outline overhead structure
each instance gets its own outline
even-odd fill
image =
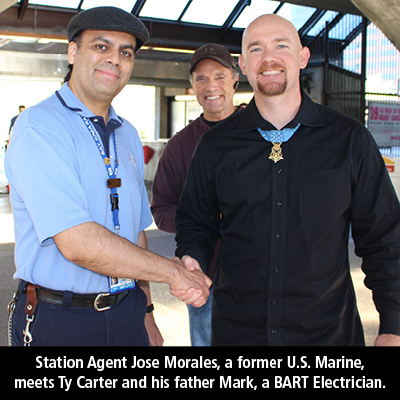
[[[315,14],[304,20],[299,30],[301,34],[315,26],[327,11],[335,11],[342,14],[363,15],[380,28],[396,47],[400,50],[400,4],[398,0],[292,0],[285,2],[266,0],[177,0],[170,2],[155,0],[116,0],[109,3],[123,8],[141,18],[147,26],[151,34],[150,47],[162,47],[191,50],[210,42],[217,42],[227,47],[234,53],[240,53],[240,42],[242,30],[254,14],[251,10],[256,10],[260,13],[282,13],[286,4],[304,6],[303,16],[307,16],[307,11],[315,10]],[[99,3],[92,0],[60,0],[56,1],[36,0],[0,0],[0,35],[33,37],[59,40],[66,39],[66,27],[73,15],[87,8],[95,6]],[[12,41],[8,40],[8,46],[1,43],[2,49],[12,48]],[[168,12],[160,6],[168,3]],[[47,46],[46,51],[51,52],[51,46]],[[59,46],[52,49],[59,52]],[[244,12],[249,16],[243,19]],[[224,5],[218,10],[218,4]],[[214,10],[211,14],[210,9]]]
[[[400,16],[400,2],[397,0],[351,0],[363,14],[380,29],[395,46],[400,51],[400,26],[399,22]]]
[[[171,2],[157,0],[116,0],[109,3],[123,8],[141,18],[149,29],[151,37],[148,47],[163,47],[180,49],[193,50],[204,44],[211,42],[216,42],[228,47],[232,53],[239,53],[242,32],[254,15],[265,13],[277,13],[284,16],[286,4],[305,6],[301,13],[303,20],[298,23],[305,26],[310,30],[319,20],[327,10],[335,11],[345,14],[361,15],[360,10],[349,0],[294,0],[287,2],[264,0],[177,0]],[[0,35],[13,35],[61,40],[66,38],[66,27],[73,15],[84,9],[97,5],[97,1],[85,0],[64,0],[54,1],[22,0],[18,2],[7,0],[0,0]],[[167,12],[162,8],[162,4],[168,4]],[[320,18],[312,15],[315,10]],[[11,43],[4,48],[11,47]],[[211,14],[210,9],[214,10]]]
[[[372,20],[395,45],[400,39],[397,24],[400,8],[397,0],[292,0],[285,2],[273,0],[176,0],[169,2],[162,0],[110,0],[108,4],[120,7],[140,18],[148,28],[151,39],[137,54],[134,74],[130,83],[153,85],[159,87],[188,87],[188,65],[192,53],[200,46],[212,42],[224,45],[236,56],[241,52],[241,39],[244,28],[257,16],[267,13],[275,13],[291,20],[298,31],[303,43],[310,47],[312,56],[307,69],[302,76],[302,84],[318,101],[351,115],[363,122],[365,114],[366,46],[367,26]],[[0,74],[36,75],[59,78],[65,75],[67,50],[66,29],[71,18],[81,11],[98,5],[98,0],[22,0],[18,1],[0,0]],[[240,90],[252,91],[245,77],[241,76]],[[358,48],[353,49],[355,42]]]

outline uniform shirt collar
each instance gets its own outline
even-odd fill
[[[85,116],[91,119],[97,117],[79,100],[69,87],[68,82],[62,86],[60,90],[56,91],[56,95],[62,104],[64,106],[72,111],[79,113],[81,116]],[[109,122],[113,121],[119,126],[123,123],[123,119],[116,114],[112,106],[110,106],[109,111]]]
[[[311,99],[305,91],[301,89],[302,100],[300,108],[294,119],[287,124],[284,128],[289,128],[294,129],[299,124],[312,127],[324,126],[324,124],[320,117],[317,106]],[[257,108],[254,97],[241,114],[241,119],[236,131],[252,131],[260,128],[264,130],[276,130],[276,127],[262,117]]]

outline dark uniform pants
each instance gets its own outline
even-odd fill
[[[66,307],[38,301],[33,320],[28,327],[32,338],[30,346],[149,346],[149,340],[144,324],[147,299],[143,291],[137,286],[135,290],[130,291],[122,300],[108,310],[104,311],[97,311],[92,307]],[[26,299],[26,294],[20,292],[16,306],[12,324],[12,346],[24,346],[24,333],[27,323],[25,311]]]

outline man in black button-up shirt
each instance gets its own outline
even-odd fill
[[[244,33],[240,65],[254,90],[254,98],[246,109],[204,134],[197,148],[177,212],[177,256],[191,255],[206,270],[217,236],[221,237],[220,256],[214,279],[213,328],[213,345],[365,345],[349,268],[348,245],[350,228],[355,242],[356,254],[363,258],[362,268],[366,274],[365,285],[371,289],[381,322],[377,344],[400,344],[400,332],[400,205],[375,142],[367,130],[356,121],[338,112],[315,103],[299,88],[299,71],[307,65],[310,50],[301,46],[297,32],[291,23],[275,15],[266,15],[255,20]],[[273,145],[260,134],[258,128],[269,131],[292,129],[293,136],[279,144]],[[273,146],[280,157],[269,158]]]

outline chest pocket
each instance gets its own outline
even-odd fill
[[[300,202],[300,210],[301,218],[307,221],[318,222],[334,222],[342,216],[350,206],[351,200],[351,189],[349,173],[345,170],[302,170],[301,175]]]

